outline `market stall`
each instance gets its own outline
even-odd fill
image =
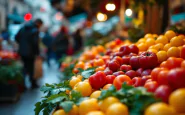
[[[64,80],[57,84],[46,84],[40,88],[45,94],[41,101],[40,101],[35,104],[35,115],[39,115],[42,111],[44,115],[121,115],[178,115],[185,114],[185,62],[185,36],[182,34],[179,35],[173,31],[169,30],[162,35],[152,34],[146,34],[144,37],[139,39],[135,44],[127,40],[123,41],[118,39],[108,42],[104,45],[93,46],[85,49],[79,57],[72,58],[68,59],[68,63],[63,65],[62,71],[67,72],[65,78],[68,80]]]

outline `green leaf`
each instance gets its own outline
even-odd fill
[[[54,104],[58,102],[60,102],[66,99],[68,99],[67,94],[63,93],[58,94],[52,95],[48,97],[46,102],[49,103],[53,103]]]
[[[113,96],[115,94],[116,90],[116,89],[113,85],[107,90],[103,90],[102,89],[101,94],[98,99],[101,100],[102,100],[110,96]]]
[[[53,87],[43,86],[40,88],[40,91],[45,92],[47,92],[51,90],[52,88]]]
[[[71,100],[76,103],[77,101],[78,103],[78,101],[82,96],[82,94],[81,93],[74,90],[72,90],[71,93]]]
[[[66,102],[62,102],[58,105],[63,108],[65,112],[69,112],[72,108],[74,104],[74,102],[72,101],[64,101]]]
[[[35,105],[35,110],[34,108],[35,114],[35,115],[39,115],[40,111],[44,109],[45,106],[46,108],[47,104],[45,103],[37,102]]]
[[[91,75],[95,73],[95,68],[94,67],[92,68],[88,68],[88,69],[83,71],[81,74],[84,78],[89,78]]]

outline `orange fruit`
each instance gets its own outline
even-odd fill
[[[98,103],[97,99],[91,98],[92,99],[88,99],[81,102],[79,106],[79,114],[81,115],[85,115],[90,112],[93,111],[98,111],[99,109]]]
[[[99,68],[98,66],[95,70],[96,72],[99,71],[104,71],[105,69],[105,67],[101,66]]]
[[[78,83],[82,80],[76,77],[72,77],[69,83],[72,88]]]
[[[169,98],[169,103],[174,109],[175,107],[175,110],[179,113],[185,113],[185,88],[182,88],[178,89],[171,93],[171,94]]]
[[[78,77],[81,81],[83,77],[82,75],[81,75],[77,75],[77,79]]]
[[[147,47],[149,47],[155,44],[155,40],[151,38],[148,38],[145,43],[146,43]]]
[[[180,55],[180,51],[178,47],[172,47],[168,49],[167,54],[168,57],[179,57]]]
[[[155,103],[149,106],[145,111],[144,115],[176,115],[176,113],[174,109],[174,108],[171,107],[165,103],[161,102],[157,102],[159,103]]]
[[[64,113],[66,112],[62,109],[58,109],[60,110],[56,110],[53,114],[54,115],[67,115],[67,113]]]
[[[79,113],[78,106],[74,105],[73,106],[69,113],[67,114],[70,115],[79,115]]]
[[[136,46],[139,48],[139,51],[146,51],[148,47],[147,46],[145,43],[141,43]]]
[[[155,42],[158,43],[162,43],[164,45],[168,43],[168,38],[163,35],[160,35],[156,40]]]
[[[82,61],[79,61],[75,66],[75,68],[79,68],[84,69],[85,65],[86,64]]]
[[[169,43],[167,44],[165,44],[163,49],[164,51],[168,51],[168,50],[171,46],[171,44]]]
[[[94,67],[99,66],[101,66],[105,64],[104,60],[102,59],[95,59],[93,65]]]
[[[92,92],[92,88],[90,84],[88,83],[90,82],[80,82],[76,84],[73,89],[79,92],[85,97],[86,96],[90,96]]]
[[[105,90],[109,89],[110,86],[112,86],[112,84],[106,84],[103,88],[103,90]]]
[[[143,38],[139,39],[137,43],[145,43],[146,39],[147,38]]]
[[[159,52],[155,49],[148,49],[147,51],[155,53]]]
[[[165,51],[159,51],[158,53],[157,51],[158,62],[160,63],[167,60],[168,56],[167,57],[167,52]]]
[[[101,95],[101,91],[97,90],[98,91],[94,91],[90,96],[90,98],[97,98]]]
[[[93,111],[86,114],[87,115],[106,115],[101,111]]]
[[[162,50],[164,47],[165,46],[161,43],[157,43],[154,48],[158,51]]]
[[[169,30],[167,31],[166,31],[165,35],[168,39],[169,42],[174,36],[175,38],[176,34],[174,31],[170,30]]]
[[[106,113],[106,115],[129,115],[128,107],[124,104],[120,103],[115,103],[111,105],[110,105],[107,110]]]
[[[173,37],[170,41],[171,46],[176,46],[176,47],[184,45],[184,41],[181,37],[177,36],[175,37]]]
[[[157,38],[159,36],[156,34],[151,35],[155,38]]]
[[[101,111],[106,112],[109,106],[115,103],[119,103],[120,102],[119,99],[118,99],[115,97],[108,97],[103,100],[99,102],[99,104]]]
[[[153,37],[153,35],[149,33],[145,35],[144,38],[148,38]]]
[[[105,48],[103,46],[99,45],[97,47],[97,51],[98,53],[105,52]]]

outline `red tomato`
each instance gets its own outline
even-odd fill
[[[185,59],[181,64],[181,68],[185,69]]]
[[[145,76],[144,75],[141,79],[142,86],[145,86],[143,85],[147,82],[146,81],[151,79],[151,76],[149,75]]]
[[[163,70],[168,70],[165,68],[154,68],[151,73],[151,76],[153,81],[157,81],[158,77],[158,74]]]
[[[140,77],[134,77],[132,80],[132,84],[135,88],[136,87],[142,86],[142,78]]]
[[[139,53],[139,48],[134,44],[133,44],[129,46],[130,50],[130,52],[137,54]]]
[[[123,83],[126,82],[128,84],[132,83],[131,82],[131,80],[129,76],[125,75],[121,75],[117,76],[114,80],[113,83],[117,90],[121,89]]]
[[[104,72],[100,71],[97,72],[89,77],[89,81],[93,89],[99,89],[103,87],[106,83],[106,74]]]
[[[107,67],[104,71],[105,74],[108,75],[112,75],[113,73],[113,71],[108,68]]]
[[[130,65],[125,65],[125,64],[121,66],[120,69],[121,71],[126,72],[133,69],[132,68]]]
[[[184,44],[181,50],[180,55],[181,58],[185,59],[185,46]]]
[[[108,65],[109,69],[113,71],[117,71],[120,67],[120,65],[118,61],[113,60],[109,62]]]
[[[185,88],[185,69],[181,68],[177,68],[170,70],[167,76],[168,82],[171,87],[175,89],[180,88]]]
[[[120,56],[116,56],[112,59],[116,61],[121,65],[123,64],[123,60]]]
[[[137,76],[135,71],[134,70],[130,70],[126,72],[125,75],[129,76],[131,79]]]
[[[107,75],[106,78],[106,82],[109,84],[113,84],[113,82],[116,77],[117,76],[111,75]]]
[[[168,68],[167,61],[163,61],[160,65],[161,68]]]
[[[141,76],[142,72],[144,71],[143,68],[140,68],[136,70],[136,74],[137,76]]]
[[[116,44],[118,45],[122,43],[122,42],[123,41],[118,38],[116,38],[115,41]]]
[[[169,72],[169,70],[163,70],[159,72],[157,79],[158,84],[161,85],[168,85],[168,81],[167,76]]]
[[[124,75],[124,72],[122,71],[116,71],[118,72],[114,72],[113,75],[117,77],[117,76],[122,75]]]
[[[177,68],[181,66],[181,62],[184,60],[181,58],[170,57],[169,59],[168,57],[167,63],[167,67],[170,69]]]
[[[130,49],[129,46],[125,45],[123,46],[121,46],[119,50],[119,52],[122,52],[124,56],[125,55],[126,55],[130,53]]]
[[[172,91],[170,87],[166,85],[162,85],[158,87],[154,93],[157,98],[161,98],[163,101],[167,103],[168,101],[169,95],[170,95]]]
[[[139,62],[141,67],[141,68],[146,69],[148,69],[156,67],[158,63],[158,59],[156,54],[152,52],[144,52],[140,54]]]
[[[151,82],[146,82],[144,86],[147,90],[149,92],[155,92],[156,88],[157,90],[158,84],[156,81],[149,81]]]

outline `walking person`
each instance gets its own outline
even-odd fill
[[[31,21],[27,23],[21,28],[17,34],[16,33],[15,39],[19,46],[18,52],[21,57],[22,60],[24,65],[24,70],[23,68],[24,75],[25,77],[28,73],[31,84],[31,89],[38,88],[38,87],[36,79],[34,79],[34,63],[36,58],[39,54],[39,29],[43,24],[42,20],[41,19],[37,19],[33,21]]]

